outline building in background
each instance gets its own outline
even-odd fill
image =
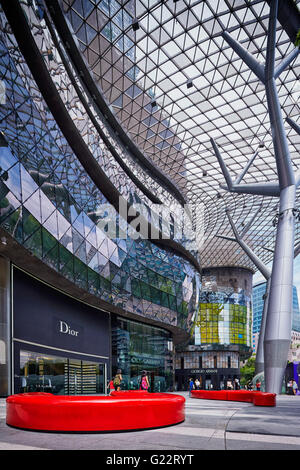
[[[246,269],[238,268],[223,268],[204,269],[202,275],[202,286],[198,311],[194,319],[194,323],[189,344],[179,352],[179,347],[176,362],[176,378],[178,390],[187,389],[189,378],[198,378],[203,389],[224,389],[231,388],[240,376],[240,363],[251,355],[252,315],[251,295],[252,291],[252,272]]]
[[[258,343],[263,310],[264,304],[264,298],[266,290],[266,282],[259,282],[253,286],[253,329],[252,342],[253,354],[255,354]],[[293,287],[293,306],[292,327],[291,344],[288,357],[288,361],[300,361],[300,314],[297,289],[294,285]]]

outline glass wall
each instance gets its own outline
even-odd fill
[[[188,330],[197,305],[200,282],[200,275],[194,267],[175,252],[163,249],[147,240],[135,239],[126,222],[112,208],[111,221],[116,230],[115,237],[108,236],[106,232],[109,218],[107,214],[109,203],[88,175],[76,157],[55,121],[35,84],[22,55],[16,46],[14,55],[10,53],[12,37],[8,37],[4,29],[5,17],[0,14],[0,78],[6,83],[6,104],[0,108],[0,226],[18,242],[47,265],[81,288],[99,297],[106,302],[138,315],[150,317]],[[99,138],[90,149],[100,165],[110,174],[108,163],[102,159],[103,142]],[[89,139],[97,135],[93,128],[88,128]],[[125,237],[126,232],[131,236]]]
[[[173,386],[173,345],[170,333],[162,329],[148,325],[121,318],[116,318],[112,323],[112,358],[113,368],[112,373],[115,374],[117,369],[121,369],[123,378],[122,389],[138,389],[141,372],[146,370],[150,379],[151,385],[151,391],[159,392],[163,392],[171,390]]]
[[[105,393],[104,382],[104,364],[68,358],[21,350],[20,353],[20,393],[31,392],[45,392],[60,395],[102,394]]]

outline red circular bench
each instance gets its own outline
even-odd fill
[[[239,390],[191,390],[191,398],[213,399],[217,400],[234,401],[251,402],[257,406],[276,406],[276,394],[257,391]]]
[[[180,423],[185,420],[185,398],[179,395],[165,393],[131,392],[126,393],[120,392],[112,392],[115,396],[65,396],[37,392],[12,395],[6,399],[6,423],[11,426],[19,428],[31,430],[65,432],[75,432],[120,431],[146,429],[167,426]]]

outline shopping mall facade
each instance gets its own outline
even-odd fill
[[[150,33],[141,38],[137,17],[145,20],[146,10],[153,20],[163,6],[159,1],[151,11],[141,2],[129,1],[125,7],[116,1],[41,1],[19,2],[2,2],[0,16],[0,75],[2,88],[0,110],[0,280],[1,284],[0,341],[0,396],[29,391],[46,391],[58,394],[84,394],[107,393],[107,384],[118,368],[122,370],[124,388],[137,389],[141,370],[148,370],[153,391],[187,389],[189,378],[199,377],[203,388],[225,388],[239,376],[239,363],[251,355],[252,321],[252,276],[257,268],[251,259],[229,236],[231,232],[223,207],[230,209],[240,230],[251,227],[248,242],[267,263],[274,241],[274,198],[226,193],[219,188],[223,175],[215,170],[209,139],[203,143],[201,173],[197,182],[191,177],[194,160],[188,156],[199,147],[198,137],[221,128],[214,115],[196,126],[202,132],[183,135],[184,123],[173,119],[167,87],[160,97],[150,73],[151,48]],[[215,96],[212,73],[207,71],[206,83],[210,80],[210,95],[203,89],[201,103],[187,95],[193,84],[184,85],[183,99],[192,99],[201,115],[211,111]],[[247,152],[254,144],[244,131],[245,146],[239,139],[229,151],[235,156],[235,169],[243,168],[244,162],[238,163],[237,151]],[[202,1],[194,3],[202,12],[204,25],[211,20],[214,11],[204,13]],[[219,43],[216,31],[206,27],[209,43]],[[148,39],[150,49],[141,57],[140,42]],[[191,22],[193,8],[185,3],[185,20]],[[163,13],[174,18],[176,2]],[[152,69],[157,71],[163,57],[157,57]],[[258,243],[262,238],[269,249],[264,251]],[[166,31],[162,17],[158,20],[161,31]],[[228,143],[217,134],[225,150]],[[281,41],[289,47],[290,41],[284,36]],[[270,170],[266,154],[266,175]]]

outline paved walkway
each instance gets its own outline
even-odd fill
[[[300,396],[278,396],[276,407],[258,407],[248,403],[215,401],[190,398],[187,393],[182,392],[186,399],[186,420],[181,424],[165,428],[134,432],[83,434],[51,433],[24,431],[7,426],[5,422],[6,410],[5,398],[0,400],[0,450],[98,450],[115,451],[110,454],[117,456],[117,451],[131,451],[134,456],[134,451],[145,450],[157,452],[175,451],[183,457],[192,453],[191,450],[300,450]]]

